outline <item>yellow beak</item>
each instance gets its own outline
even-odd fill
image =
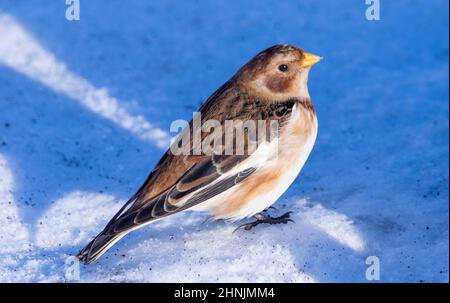
[[[302,62],[302,66],[305,67],[310,67],[318,62],[323,58],[309,53],[304,52],[304,57]]]

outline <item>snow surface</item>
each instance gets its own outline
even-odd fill
[[[231,233],[237,224],[207,221],[204,215],[186,212],[154,223],[125,237],[96,263],[80,268],[80,281],[147,282],[246,281],[257,282],[366,282],[367,256],[380,257],[381,282],[448,282],[449,235],[448,208],[449,148],[448,85],[448,1],[381,1],[381,21],[365,20],[365,1],[271,1],[251,0],[234,1],[81,1],[81,20],[70,22],[65,19],[65,1],[0,0],[0,282],[25,281],[77,281],[76,276],[66,275],[72,266],[69,259],[91,239],[139,186],[162,154],[171,121],[190,118],[201,102],[257,52],[275,43],[293,43],[325,58],[311,73],[309,87],[318,113],[319,133],[315,147],[299,178],[276,204],[275,214],[293,210],[294,224],[271,226],[259,226],[252,231]]]

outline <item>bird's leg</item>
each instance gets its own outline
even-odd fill
[[[255,221],[248,223],[243,224],[239,226],[235,229],[235,231],[241,228],[245,229],[246,230],[250,230],[254,227],[262,223],[271,224],[269,225],[276,224],[286,224],[289,222],[294,222],[291,218],[290,220],[290,215],[293,211],[290,211],[278,217],[271,217],[270,215],[262,213],[262,212],[255,215],[256,221]]]

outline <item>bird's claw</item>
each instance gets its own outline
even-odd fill
[[[286,224],[289,222],[294,222],[291,218],[290,220],[290,215],[293,211],[290,211],[278,217],[271,217],[268,215],[261,214],[261,213],[256,215],[257,220],[252,222],[243,224],[238,226],[233,232],[233,233],[242,228],[245,230],[250,230],[254,227],[262,223],[271,224],[269,225],[278,224]]]

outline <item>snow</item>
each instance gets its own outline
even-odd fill
[[[366,282],[367,256],[379,257],[381,282],[448,282],[449,236],[448,211],[449,145],[448,98],[448,1],[381,1],[381,21],[366,21],[364,1],[221,1],[81,1],[81,21],[65,20],[65,2],[48,1],[32,4],[24,0],[0,0],[0,282],[26,281],[31,282],[124,282]],[[141,184],[162,153],[171,135],[168,131],[172,120],[190,118],[201,102],[257,52],[275,43],[293,43],[325,58],[310,73],[309,89],[318,113],[319,132],[315,147],[300,176],[276,204],[273,214],[292,210],[295,223],[258,227],[250,231],[232,232],[238,223],[211,222],[202,214],[186,212],[155,222],[122,239],[95,264],[80,267],[79,277],[67,274],[72,256],[95,235]]]

